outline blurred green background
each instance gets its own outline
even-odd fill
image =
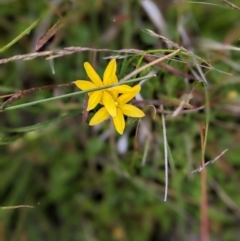
[[[165,175],[162,119],[159,113],[154,117],[153,110],[147,104],[143,108],[147,116],[141,120],[136,134],[138,122],[129,120],[124,135],[120,137],[106,120],[101,126],[91,127],[82,121],[83,94],[19,109],[0,112],[0,206],[31,205],[35,208],[0,209],[0,241],[11,241],[96,240],[115,241],[135,240],[139,241],[170,240],[200,240],[201,192],[201,172],[192,173],[201,163],[200,125],[206,121],[206,110],[183,113],[166,121],[167,134],[169,149],[169,182],[167,202],[163,202],[165,186]],[[149,29],[192,51],[216,68],[212,70],[203,69],[208,85],[210,104],[208,140],[206,148],[206,162],[214,159],[227,148],[230,149],[214,163],[206,167],[207,174],[208,224],[210,240],[238,240],[240,235],[240,202],[239,187],[240,183],[239,170],[240,143],[239,49],[234,51],[222,48],[214,49],[218,43],[236,47],[240,46],[240,12],[221,1],[203,2],[196,3],[189,1],[154,1],[144,0],[112,1],[108,0],[70,1],[61,0],[45,1],[12,0],[6,1],[0,0],[0,48],[4,47],[36,20],[41,18],[36,27],[12,46],[0,54],[1,59],[34,51],[37,41],[60,19],[64,25],[55,35],[53,40],[43,47],[47,50],[56,50],[71,46],[116,49],[132,48],[142,50],[159,49],[166,48],[166,43],[149,35],[141,30]],[[87,79],[83,65],[84,61],[90,61],[101,75],[108,62],[105,58],[116,53],[86,51],[57,58],[52,62],[41,57],[26,61],[19,60],[0,65],[0,94],[4,95],[20,90],[44,85],[68,83],[78,79]],[[183,78],[156,66],[157,76],[146,82],[141,94],[144,99],[157,100],[162,95],[179,99],[182,95],[191,91],[196,81]],[[78,89],[71,87],[36,92],[10,105],[20,104],[73,92]],[[190,103],[196,107],[204,105],[206,101],[203,84],[199,84],[193,91],[193,98]],[[187,74],[192,74],[190,64],[168,61],[168,65]],[[49,120],[54,120],[50,123],[31,131],[29,127]],[[137,63],[138,56],[131,66],[122,73],[123,77],[132,71]],[[214,41],[213,47],[207,47],[202,40]],[[178,107],[165,105],[165,110],[173,111]],[[123,59],[118,59],[118,74],[123,63]],[[59,120],[58,118],[70,113],[71,117]],[[237,0],[231,3],[239,4]]]

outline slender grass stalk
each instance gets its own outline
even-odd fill
[[[7,49],[13,45],[25,35],[27,34],[38,24],[39,20],[38,18],[36,21],[35,21],[27,28],[15,38],[9,43],[0,49],[0,53],[3,52]]]
[[[161,115],[162,119],[163,135],[164,151],[164,155],[165,171],[165,185],[164,202],[168,201],[167,200],[168,188],[168,146],[167,139],[166,128],[165,117],[163,113]],[[161,104],[161,111],[163,111],[163,107]]]
[[[207,143],[208,133],[209,128],[210,116],[210,104],[209,95],[208,91],[209,91],[207,86],[205,85],[204,85],[205,101],[205,111],[206,115],[205,126],[205,133],[203,147],[203,155],[205,156],[206,147]]]
[[[118,82],[122,83],[134,76],[146,69],[156,64],[169,58],[171,58],[176,55],[180,52],[181,52],[181,49],[178,49],[172,52],[172,53],[165,56],[159,58],[139,68],[134,71],[126,76],[121,80]]]
[[[34,105],[46,102],[60,99],[77,95],[82,94],[83,94],[99,90],[106,89],[111,87],[115,87],[119,85],[119,82],[118,84],[114,84],[101,87],[95,88],[90,89],[86,91],[79,91],[62,95],[49,98],[44,99],[31,102],[18,105],[12,106],[13,107],[8,107],[3,110],[0,109],[0,112],[17,109],[22,108],[23,108]],[[138,78],[129,80],[124,82],[125,83],[130,83],[139,81],[145,79],[146,77],[144,77],[146,76]],[[148,79],[150,77],[148,76],[147,76]]]

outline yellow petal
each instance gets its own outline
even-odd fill
[[[110,89],[109,91],[112,96],[114,101],[116,102],[117,98],[119,93],[113,89]]]
[[[118,105],[123,105],[125,104],[135,97],[139,91],[140,91],[141,87],[140,85],[135,85],[137,86],[132,87],[132,92],[122,94],[119,98],[118,96],[117,102],[120,104]]]
[[[97,86],[93,83],[89,81],[81,80],[76,80],[74,83],[78,88],[82,90],[86,90],[94,88],[97,88]]]
[[[116,115],[116,105],[112,95],[107,91],[103,91],[102,100],[103,103],[109,114],[113,117],[117,116]]]
[[[125,126],[125,122],[124,117],[122,112],[118,107],[117,109],[117,113],[116,117],[111,118],[113,119],[113,121],[115,128],[119,134],[123,134],[123,133]]]
[[[95,108],[100,101],[102,97],[102,93],[104,92],[101,91],[96,91],[92,92],[92,93],[89,98],[88,103],[87,111],[89,111]]]
[[[123,114],[130,117],[140,118],[144,116],[145,116],[144,112],[143,112],[138,108],[134,106],[129,104],[125,104],[125,105],[119,107],[122,111]]]
[[[105,85],[111,84],[115,83],[116,79],[116,67],[117,69],[116,59],[112,59],[109,63],[104,72],[103,79],[104,86]]]
[[[97,86],[102,86],[102,81],[98,74],[96,72],[93,68],[89,62],[85,62],[84,65],[84,67],[86,71],[88,76],[93,83]]]
[[[96,112],[96,113],[91,119],[89,123],[90,126],[93,126],[98,124],[102,122],[108,118],[109,117],[109,113],[107,111],[105,107],[103,107]]]
[[[128,93],[133,92],[136,90],[131,87],[127,85],[119,85],[119,86],[111,88],[112,89],[116,90],[118,93]]]
[[[117,78],[116,73],[113,77],[112,82],[112,84],[117,83],[118,83],[118,76]]]
[[[141,88],[141,86],[140,85],[136,85],[132,87],[131,87],[133,92],[137,93],[136,94],[140,92]]]

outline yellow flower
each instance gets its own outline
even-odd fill
[[[131,117],[140,118],[146,115],[141,111],[141,110],[134,106],[126,103],[130,101],[130,100],[134,98],[139,91],[140,91],[141,87],[140,85],[135,85],[137,86],[131,87],[132,91],[128,93],[125,93],[114,99],[114,101],[116,108],[116,117],[112,117],[112,118],[115,128],[119,134],[122,134],[125,128],[125,122],[124,115]],[[98,124],[102,122],[107,119],[110,115],[106,107],[103,107],[97,111],[90,121],[89,125],[93,126]]]
[[[118,79],[116,75],[117,64],[116,63],[116,59],[112,59],[107,66],[104,72],[103,78],[103,82],[101,79],[94,69],[91,65],[90,63],[86,62],[84,63],[84,67],[86,72],[88,76],[91,81],[85,80],[77,80],[74,82],[77,87],[82,90],[88,90],[94,88],[101,87],[112,84],[118,83]],[[89,111],[95,108],[99,103],[104,105],[109,114],[113,117],[115,117],[117,113],[116,112],[116,106],[114,100],[117,97],[118,93],[127,93],[131,91],[132,89],[130,86],[126,85],[120,85],[116,87],[109,88],[102,90],[95,91],[88,93],[89,97],[87,111]]]

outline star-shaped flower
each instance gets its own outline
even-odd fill
[[[115,128],[119,134],[123,134],[123,132],[125,128],[125,122],[124,115],[131,117],[140,118],[146,115],[138,108],[130,104],[127,104],[130,100],[134,98],[140,90],[142,86],[138,85],[135,85],[137,86],[131,87],[132,91],[128,93],[125,93],[119,96],[114,98],[114,103],[116,107],[116,116],[112,118]],[[98,124],[102,122],[107,119],[110,115],[108,111],[105,106],[100,109],[95,114],[90,121],[89,125],[93,126]]]
[[[118,83],[118,79],[116,75],[117,64],[116,63],[116,59],[112,59],[107,66],[104,72],[103,77],[103,82],[89,62],[84,62],[84,67],[88,76],[91,81],[85,80],[77,80],[74,82],[78,88],[85,91],[90,89]],[[117,116],[115,101],[113,100],[117,97],[118,93],[127,93],[133,90],[132,89],[131,87],[127,85],[118,85],[120,86],[95,91],[88,93],[89,97],[87,109],[87,111],[89,111],[95,108],[99,103],[104,105],[108,113],[113,117]]]

